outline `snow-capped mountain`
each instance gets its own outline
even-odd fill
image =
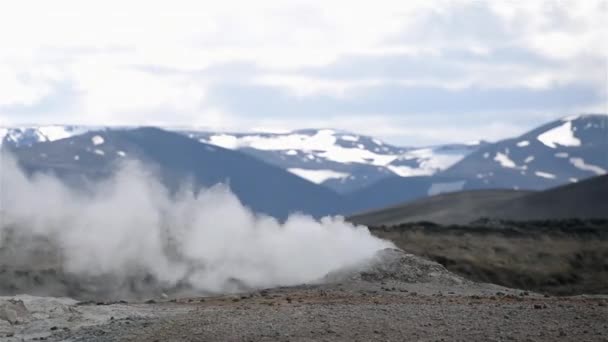
[[[400,147],[388,144],[374,138],[337,130],[323,129],[302,130],[286,133],[222,133],[183,129],[173,129],[199,142],[245,153],[314,183],[323,185],[343,194],[355,192],[375,185],[390,184],[392,193],[401,188],[398,184],[405,184],[401,192],[407,191],[410,195],[421,196],[406,185],[414,182],[417,189],[428,195],[449,191],[483,188],[542,189],[606,173],[608,169],[608,115],[579,115],[565,118],[544,125],[518,137],[490,144],[485,142],[445,145],[423,148]],[[10,146],[27,146],[38,142],[53,141],[74,136],[92,130],[99,130],[99,127],[68,126],[41,126],[31,127],[0,128],[0,139]]]
[[[432,175],[451,166],[469,154],[477,150],[483,143],[478,142],[469,144],[450,145],[422,148],[400,147],[388,144],[371,137],[336,130],[326,129],[319,130],[310,129],[284,133],[258,133],[254,134],[236,133],[216,133],[189,131],[183,133],[202,142],[244,152],[285,169],[292,173],[315,183],[324,185],[344,194],[362,188],[388,176],[395,175],[406,177],[421,175]]]
[[[12,127],[0,127],[0,145],[6,144],[12,147],[28,146],[40,142],[49,142],[71,137],[98,128],[80,126],[58,125],[50,125],[46,126],[34,126]]]
[[[518,137],[501,141],[483,146],[446,170],[430,176],[400,177],[387,177],[370,186],[349,195],[351,202],[355,204],[355,212],[384,207],[440,193],[480,189],[514,189],[541,190],[564,184],[577,182],[590,177],[607,174],[608,168],[608,115],[595,114],[572,116],[548,123]]]
[[[172,190],[177,190],[185,184],[195,187],[210,187],[220,183],[228,184],[231,190],[243,204],[257,212],[283,219],[293,212],[300,212],[319,217],[332,214],[342,213],[345,209],[345,202],[341,196],[327,188],[307,181],[280,168],[266,163],[246,154],[199,142],[177,133],[155,128],[137,128],[133,129],[108,129],[100,131],[93,131],[63,139],[13,148],[12,152],[27,172],[50,172],[73,186],[88,186],[90,180],[109,176],[124,159],[140,160]]]
[[[591,177],[606,174],[608,169],[608,115],[578,115],[564,118],[542,126],[516,138],[506,140],[483,147],[441,174],[448,177],[469,177],[473,175],[489,187],[510,188],[542,189]]]
[[[479,142],[464,144],[445,145],[420,148],[400,147],[385,143],[375,138],[336,130],[324,129],[314,129],[302,130],[286,133],[229,133],[207,132],[196,130],[170,129],[188,136],[201,142],[233,150],[238,150],[286,170],[309,181],[326,186],[340,193],[345,193],[366,187],[385,177],[396,175],[402,177],[432,175],[451,166],[484,144]],[[0,128],[0,141],[11,147],[30,146],[35,143],[55,141],[95,130],[103,130],[103,127],[51,125],[53,126],[33,126]]]

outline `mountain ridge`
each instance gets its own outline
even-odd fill
[[[521,221],[532,220],[553,220],[577,218],[582,219],[608,219],[608,203],[605,199],[605,195],[608,191],[608,175],[603,175],[584,180],[578,183],[564,185],[542,191],[529,191],[501,189],[487,189],[462,191],[442,194],[396,205],[378,210],[367,211],[350,216],[348,220],[355,223],[371,226],[392,226],[406,223],[425,222],[432,222],[438,224],[470,224],[478,219],[511,220]]]
[[[299,211],[318,217],[337,213],[344,199],[330,190],[295,176],[275,166],[265,163],[245,154],[198,142],[177,133],[165,131],[157,128],[138,128],[133,130],[113,130],[95,131],[56,141],[38,143],[31,146],[18,147],[12,150],[21,164],[30,172],[41,171],[51,171],[66,178],[80,174],[104,177],[112,173],[115,169],[116,162],[124,158],[133,158],[157,169],[164,184],[171,189],[176,189],[188,180],[193,182],[195,186],[209,187],[219,183],[229,183],[229,187],[245,205],[251,208],[257,213],[264,213],[284,220],[288,215]]]
[[[574,115],[550,122],[515,137],[491,143],[441,145],[427,148],[400,147],[388,144],[372,137],[339,130],[313,129],[298,130],[287,133],[229,133],[190,131],[172,131],[200,148],[234,152],[249,163],[254,159],[304,181],[331,190],[327,196],[334,200],[324,209],[318,207],[312,211],[317,215],[328,213],[349,214],[381,208],[442,193],[481,189],[517,189],[542,190],[604,174],[608,168],[608,116],[603,114]],[[105,168],[95,162],[104,152],[92,145],[90,127],[74,126],[41,126],[37,128],[0,128],[4,147],[15,149],[36,149],[38,144],[73,139],[72,143],[80,146],[63,146],[67,148],[79,148],[84,151],[72,153],[71,158],[84,158],[80,164],[88,160],[97,172],[103,173]],[[139,129],[127,127],[100,128],[97,132],[102,135],[108,132],[129,132]],[[49,158],[41,153],[30,156],[30,160],[49,165]],[[117,148],[109,152],[115,158],[126,152]],[[235,171],[227,167],[219,167],[225,175]],[[217,173],[213,181],[221,182],[226,179]],[[160,142],[156,148],[170,154]],[[177,148],[171,152],[175,154],[186,153]],[[76,137],[88,134],[83,140]]]

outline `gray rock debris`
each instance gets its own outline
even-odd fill
[[[24,303],[22,300],[8,299],[10,300],[0,300],[0,320],[6,321],[12,325],[26,323],[32,318]]]
[[[375,253],[377,254],[368,262],[346,270],[342,270],[330,273],[322,280],[325,282],[337,282],[347,280],[355,281],[358,280],[369,282],[396,281],[406,283],[436,283],[446,285],[459,285],[465,283],[464,279],[450,272],[443,266],[435,262],[410,254],[398,249],[388,248]]]

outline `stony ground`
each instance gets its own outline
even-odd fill
[[[364,269],[347,271],[327,276],[328,284],[273,289],[223,296],[164,299],[141,303],[80,303],[64,300],[57,305],[58,311],[31,298],[23,299],[28,311],[12,316],[22,322],[5,325],[5,341],[33,340],[66,341],[574,341],[608,341],[608,296],[551,297],[485,284],[472,283],[450,273],[440,265],[395,251],[390,251]],[[0,324],[3,318],[0,304]]]

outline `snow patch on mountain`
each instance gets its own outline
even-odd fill
[[[499,152],[495,154],[494,160],[497,161],[502,167],[509,168],[516,168],[517,166],[515,162],[508,157],[508,155]]]
[[[398,157],[394,155],[375,153],[368,149],[362,144],[358,144],[354,147],[346,147],[336,143],[339,138],[346,141],[358,141],[357,137],[350,135],[346,135],[338,136],[334,130],[325,129],[318,131],[312,135],[297,133],[281,135],[248,135],[238,136],[226,134],[212,135],[208,140],[202,139],[211,144],[230,149],[250,148],[265,151],[282,151],[287,150],[289,155],[293,155],[296,150],[312,152],[317,156],[328,160],[340,163],[359,163],[383,166],[388,164]],[[309,159],[314,159],[314,156],[310,155]]]
[[[456,182],[437,183],[433,183],[429,189],[428,191],[428,195],[430,196],[437,195],[442,193],[449,192],[461,191],[466,183],[466,181],[454,181]]]
[[[98,135],[91,137],[92,144],[96,146],[104,144],[105,141],[103,137]]]
[[[565,123],[557,127],[543,133],[536,138],[542,143],[547,146],[551,148],[556,148],[557,145],[574,147],[581,146],[581,141],[574,136],[573,130],[572,121],[566,121]]]
[[[40,142],[49,142],[67,138],[87,132],[87,131],[100,128],[77,126],[47,125],[49,126],[32,126],[6,127],[0,128],[0,145],[4,142],[8,142],[10,145],[19,146],[29,145]]]
[[[287,170],[296,175],[309,181],[317,184],[321,184],[328,180],[333,179],[343,179],[349,177],[349,173],[344,173],[338,172],[331,170],[319,170],[309,169],[291,168]]]
[[[548,179],[555,179],[556,177],[555,175],[547,172],[540,171],[536,171],[535,174],[536,176]]]
[[[54,141],[62,139],[68,138],[74,135],[73,133],[68,131],[65,126],[46,126],[42,127],[38,127],[38,131],[45,137],[47,141]]]
[[[359,140],[359,137],[350,135],[343,135],[340,137],[342,140],[355,142]]]
[[[446,169],[460,161],[469,153],[463,150],[453,151],[442,151],[440,146],[436,148],[424,148],[407,151],[386,167],[398,176],[405,177],[428,175],[432,175],[438,172]],[[412,163],[412,165],[407,164]]]
[[[594,165],[590,164],[586,164],[584,160],[581,158],[570,158],[569,160],[571,164],[575,166],[577,168],[584,171],[588,171],[596,174],[597,175],[603,175],[607,173],[607,171],[601,167]]]
[[[408,166],[402,166],[388,165],[387,168],[392,172],[397,175],[401,177],[406,177],[421,176],[430,175],[434,174],[436,170],[430,169],[410,167]]]
[[[240,147],[238,143],[239,143],[237,137],[230,135],[225,134],[222,134],[218,135],[212,135],[208,141],[204,139],[199,139],[200,142],[205,143],[210,143],[214,145],[228,149],[233,149],[231,150],[237,149]]]

